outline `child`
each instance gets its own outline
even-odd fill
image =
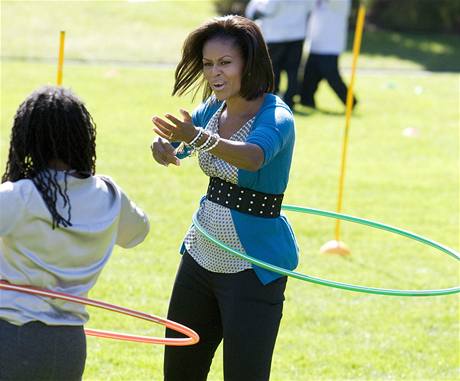
[[[148,218],[125,194],[113,180],[107,177],[95,175],[95,125],[84,105],[70,90],[60,87],[44,86],[33,92],[20,106],[16,113],[12,130],[8,160],[0,189],[0,280],[21,285],[31,285],[86,298],[110,256],[115,244],[125,248],[134,247],[143,241],[149,230]],[[86,344],[83,326],[88,319],[85,307],[74,303],[11,291],[0,291],[0,380],[81,380],[86,359]]]

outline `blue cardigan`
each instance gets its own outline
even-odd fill
[[[287,186],[295,139],[294,119],[291,111],[285,103],[278,97],[272,94],[265,94],[265,99],[256,116],[246,142],[258,145],[264,151],[264,161],[262,166],[256,173],[241,169],[238,170],[238,185],[247,188],[266,193],[275,194],[284,193]],[[292,271],[298,265],[298,249],[293,232],[285,216],[281,215],[276,218],[265,218],[242,213],[232,209],[231,213],[239,239],[247,254],[258,259]],[[210,97],[195,110],[192,115],[193,124],[197,126],[206,127],[208,122],[221,105],[222,101],[217,101],[214,97]],[[282,276],[254,265],[253,268],[262,283],[266,284]]]

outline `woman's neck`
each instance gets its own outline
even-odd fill
[[[239,96],[230,98],[226,100],[226,108],[227,116],[233,118],[249,119],[257,113],[263,103],[264,99],[264,95],[262,95],[255,99],[251,100],[247,100]]]

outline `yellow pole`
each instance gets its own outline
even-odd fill
[[[58,60],[57,81],[57,85],[60,86],[62,85],[63,73],[64,52],[65,32],[66,31],[62,31],[60,32],[60,36],[59,55]]]
[[[355,32],[353,48],[353,56],[351,78],[350,84],[348,88],[346,103],[346,122],[342,147],[341,167],[340,171],[339,190],[338,195],[337,212],[341,214],[343,201],[343,193],[345,174],[347,152],[349,131],[350,122],[353,103],[353,92],[355,80],[355,76],[357,61],[359,55],[362,37],[362,34],[365,16],[365,8],[362,4],[359,8],[357,22]],[[335,236],[336,241],[340,241],[340,220],[336,219]]]
[[[358,13],[353,46],[353,55],[351,79],[347,92],[346,107],[346,121],[342,146],[338,199],[337,206],[337,212],[342,213],[343,193],[345,174],[347,152],[349,131],[350,122],[353,104],[353,91],[355,79],[356,66],[361,44],[365,15],[365,7],[360,5]],[[335,233],[335,240],[329,241],[322,246],[320,250],[321,253],[329,253],[342,255],[346,255],[350,254],[350,250],[345,243],[340,241],[340,220],[336,218]]]

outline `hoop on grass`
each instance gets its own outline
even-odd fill
[[[262,268],[287,276],[317,284],[352,291],[374,294],[400,296],[432,296],[452,294],[460,292],[460,286],[444,289],[422,290],[406,290],[388,289],[368,287],[332,281],[306,275],[293,271],[288,270],[254,258],[238,251],[221,242],[209,234],[200,224],[195,213],[192,218],[193,223],[199,232],[216,245],[234,255]],[[309,208],[292,205],[283,205],[282,210],[311,214],[344,220],[384,230],[407,237],[433,247],[451,256],[457,260],[460,260],[460,255],[456,251],[429,239],[425,238],[414,233],[397,228],[377,222],[365,219],[318,209]]]
[[[80,304],[87,305],[99,308],[145,320],[159,324],[187,336],[187,338],[164,338],[143,336],[92,329],[85,329],[86,335],[104,338],[114,339],[126,341],[154,344],[160,344],[170,346],[186,346],[195,344],[199,341],[199,337],[197,333],[191,329],[183,325],[173,321],[123,307],[114,305],[100,301],[81,297],[74,296],[67,294],[29,286],[14,285],[4,281],[0,281],[0,289],[21,292],[36,295],[64,300]]]

